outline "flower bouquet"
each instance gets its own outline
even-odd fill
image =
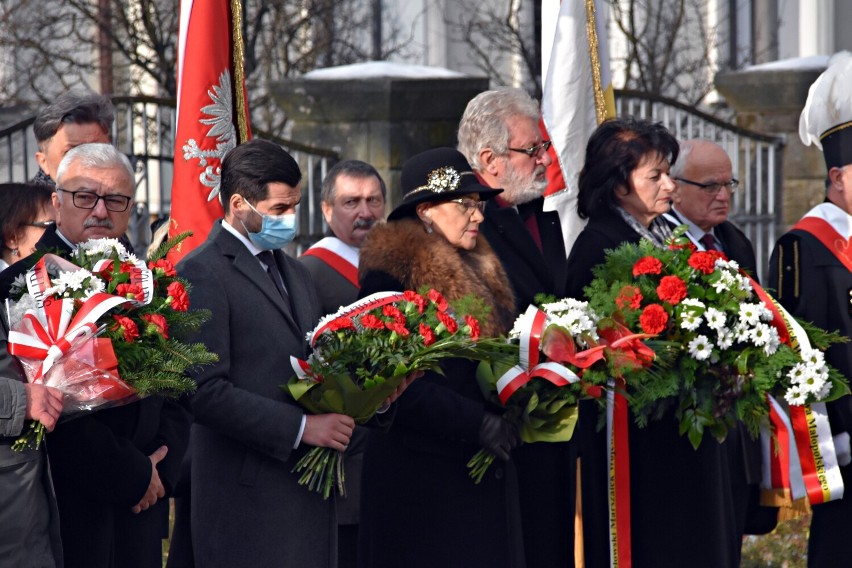
[[[504,418],[516,426],[524,442],[563,442],[571,439],[577,418],[577,401],[582,398],[599,396],[609,377],[621,375],[626,369],[645,368],[654,360],[654,353],[642,343],[647,334],[635,334],[609,318],[602,318],[585,302],[570,298],[554,301],[540,297],[541,307],[530,306],[517,320],[509,335],[514,342],[489,361],[480,363],[476,376],[485,397],[506,408]],[[470,475],[478,484],[494,459],[495,455],[483,449],[477,452],[469,462]]]
[[[450,357],[481,359],[487,356],[491,346],[501,344],[501,340],[479,340],[479,322],[470,312],[477,313],[479,301],[468,297],[451,307],[445,298],[435,290],[419,293],[409,290],[401,293],[393,292],[374,294],[323,318],[307,338],[313,351],[307,361],[290,357],[296,375],[281,387],[310,413],[339,413],[353,417],[358,424],[365,424],[411,373],[431,370],[441,374],[440,361]],[[341,495],[345,495],[345,478],[341,453],[326,447],[314,447],[296,463],[293,471],[301,474],[298,482],[328,498],[335,485]]]
[[[80,244],[72,251],[68,260],[52,254],[43,255],[32,269],[14,282],[7,305],[11,331],[8,338],[8,351],[20,361],[28,380],[56,388],[64,394],[63,416],[130,403],[150,394],[176,397],[195,389],[194,382],[184,374],[188,368],[213,362],[217,359],[203,344],[186,344],[175,338],[197,329],[210,315],[204,311],[190,311],[185,284],[178,278],[172,265],[165,257],[166,253],[190,233],[184,233],[164,243],[147,264],[126,251],[117,239],[96,239]],[[33,422],[30,427],[12,446],[19,451],[40,445],[46,430],[40,422]]]
[[[667,249],[658,248],[645,240],[638,244],[625,244],[607,254],[606,261],[594,269],[595,279],[585,291],[593,309],[623,321],[628,328],[637,328],[657,338],[649,343],[661,357],[652,369],[626,373],[626,396],[639,427],[674,407],[681,435],[686,434],[694,448],[699,446],[706,430],[722,441],[739,418],[755,437],[768,417],[767,395],[782,395],[791,406],[831,400],[850,392],[842,375],[825,363],[821,351],[840,338],[794,319],[785,312],[753,280],[739,270],[738,264],[716,251],[699,251],[683,237],[684,227],[678,228]],[[802,341],[810,341],[817,349],[792,347],[787,329],[790,324],[802,330]]]

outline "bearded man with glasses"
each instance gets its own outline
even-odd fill
[[[169,507],[168,498],[175,483],[189,437],[190,415],[178,402],[150,395],[137,402],[88,414],[60,424],[48,435],[46,444],[59,513],[59,524],[65,566],[85,566],[89,568],[142,568],[162,565],[162,539],[168,536]],[[56,226],[48,227],[36,245],[36,250],[67,256],[75,245],[94,238],[121,238],[128,226],[134,189],[134,171],[126,156],[109,144],[82,144],[68,151],[56,170],[57,192],[51,197],[56,216]],[[40,255],[34,254],[14,264],[0,274],[0,301],[8,298],[11,283],[33,266]],[[0,345],[0,365],[8,363],[5,345]]]
[[[552,160],[548,153],[550,142],[543,139],[538,126],[540,115],[538,104],[522,89],[505,88],[481,93],[469,102],[460,123],[458,135],[458,149],[467,159],[483,185],[504,189],[502,193],[486,203],[481,231],[500,260],[509,278],[515,300],[515,315],[524,312],[539,293],[565,298],[567,287],[567,256],[558,212],[543,212],[543,193],[547,185],[545,172]],[[565,443],[528,444],[515,449],[513,456],[518,472],[522,528],[527,566],[541,568],[573,566],[576,451],[574,441]]]

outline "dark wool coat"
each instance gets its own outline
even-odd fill
[[[180,464],[187,446],[190,417],[188,411],[176,401],[151,396],[137,402],[96,412],[59,424],[46,442],[59,510],[61,535],[66,568],[148,567],[162,562],[162,539],[168,537],[168,499],[161,499],[154,507],[135,515],[129,510],[144,496],[151,479],[151,462],[148,456],[162,445],[169,446],[168,454],[156,467],[169,497],[177,480]],[[9,267],[0,277],[3,296],[7,296],[11,282],[34,265],[35,260],[29,257]],[[68,245],[57,235],[55,227],[49,227],[36,245],[37,250],[70,252]]]
[[[525,552],[528,566],[538,568],[562,568],[573,566],[576,471],[576,444],[573,440],[566,443],[548,443],[526,444],[515,450],[513,459],[518,469]],[[542,198],[518,206],[501,208],[495,199],[486,203],[485,220],[481,226],[482,234],[487,238],[509,277],[515,299],[515,313],[520,315],[533,303],[537,294],[548,294],[558,298],[566,297],[566,282],[569,275],[562,231],[558,213],[544,211]],[[535,219],[542,246],[538,247],[526,225],[530,218]]]
[[[456,360],[441,364],[446,376],[431,373],[413,383],[398,401],[393,425],[387,433],[370,432],[364,463],[360,529],[361,541],[359,565],[365,568],[464,568],[482,566],[515,568],[524,566],[518,510],[516,476],[513,462],[496,461],[478,486],[469,478],[466,463],[478,450],[478,430],[487,407],[474,376],[475,364]],[[374,227],[360,251],[361,295],[382,291],[416,289],[429,284],[452,301],[470,293],[479,296],[491,305],[493,317],[482,325],[483,336],[506,332],[514,317],[511,291],[503,270],[482,236],[474,251],[459,250],[437,234],[427,234],[419,221],[406,219]]]
[[[740,538],[733,496],[728,451],[710,435],[706,435],[698,450],[694,450],[687,438],[679,435],[674,413],[670,411],[644,428],[636,427],[631,413],[629,420],[631,520],[633,566],[637,568],[735,568],[739,563]],[[597,429],[600,409],[595,401],[582,402],[578,432],[582,470],[582,494],[585,558],[587,568],[604,568],[610,566],[606,444],[605,432]],[[584,299],[583,288],[592,281],[592,268],[605,260],[605,249],[613,249],[625,242],[639,242],[640,238],[620,216],[610,212],[591,218],[574,245],[569,260],[569,296]]]
[[[303,444],[294,450],[304,411],[279,388],[292,374],[289,357],[306,357],[305,334],[315,326],[321,314],[314,287],[305,268],[279,250],[273,251],[291,301],[288,306],[259,262],[242,242],[217,223],[204,243],[181,262],[177,272],[191,283],[190,297],[193,307],[211,309],[212,319],[202,327],[197,338],[220,357],[218,362],[191,373],[199,387],[190,400],[195,419],[191,435],[191,509],[195,566],[231,568],[269,566],[320,568],[336,566],[336,523],[333,499],[323,500],[322,496],[297,484],[298,476],[291,472],[297,460],[310,448]]]
[[[810,234],[800,230],[794,230],[783,235],[776,244],[770,262],[767,285],[777,291],[777,299],[794,315],[827,330],[837,331],[841,336],[852,337],[852,273],[821,243]],[[841,500],[815,506],[811,525],[807,566],[814,568],[850,566],[849,545],[838,531],[838,527],[848,527],[852,521],[852,499],[849,492],[852,487],[852,464],[840,468],[847,495]],[[845,432],[852,434],[852,396],[847,396],[827,404],[830,425],[833,435]],[[852,378],[852,342],[831,346],[826,353],[826,361],[839,370],[847,379]]]

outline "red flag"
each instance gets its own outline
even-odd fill
[[[190,229],[194,234],[170,253],[170,259],[175,263],[204,241],[214,221],[224,216],[218,195],[221,162],[226,152],[251,138],[247,100],[245,90],[240,23],[242,12],[241,0],[181,0],[177,82],[177,127],[175,147],[171,213],[169,237]]]

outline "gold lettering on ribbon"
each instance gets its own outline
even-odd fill
[[[612,568],[617,568],[618,564],[618,540],[616,511],[616,479],[615,475],[616,471],[615,452],[615,416],[615,402],[613,402],[613,424],[610,443],[610,460],[609,483],[610,517],[611,547],[611,564]]]
[[[826,473],[823,458],[819,446],[816,423],[816,419],[810,405],[805,405],[804,408],[808,428],[810,449],[814,459],[815,470],[822,494],[825,502],[830,501],[830,489]]]

